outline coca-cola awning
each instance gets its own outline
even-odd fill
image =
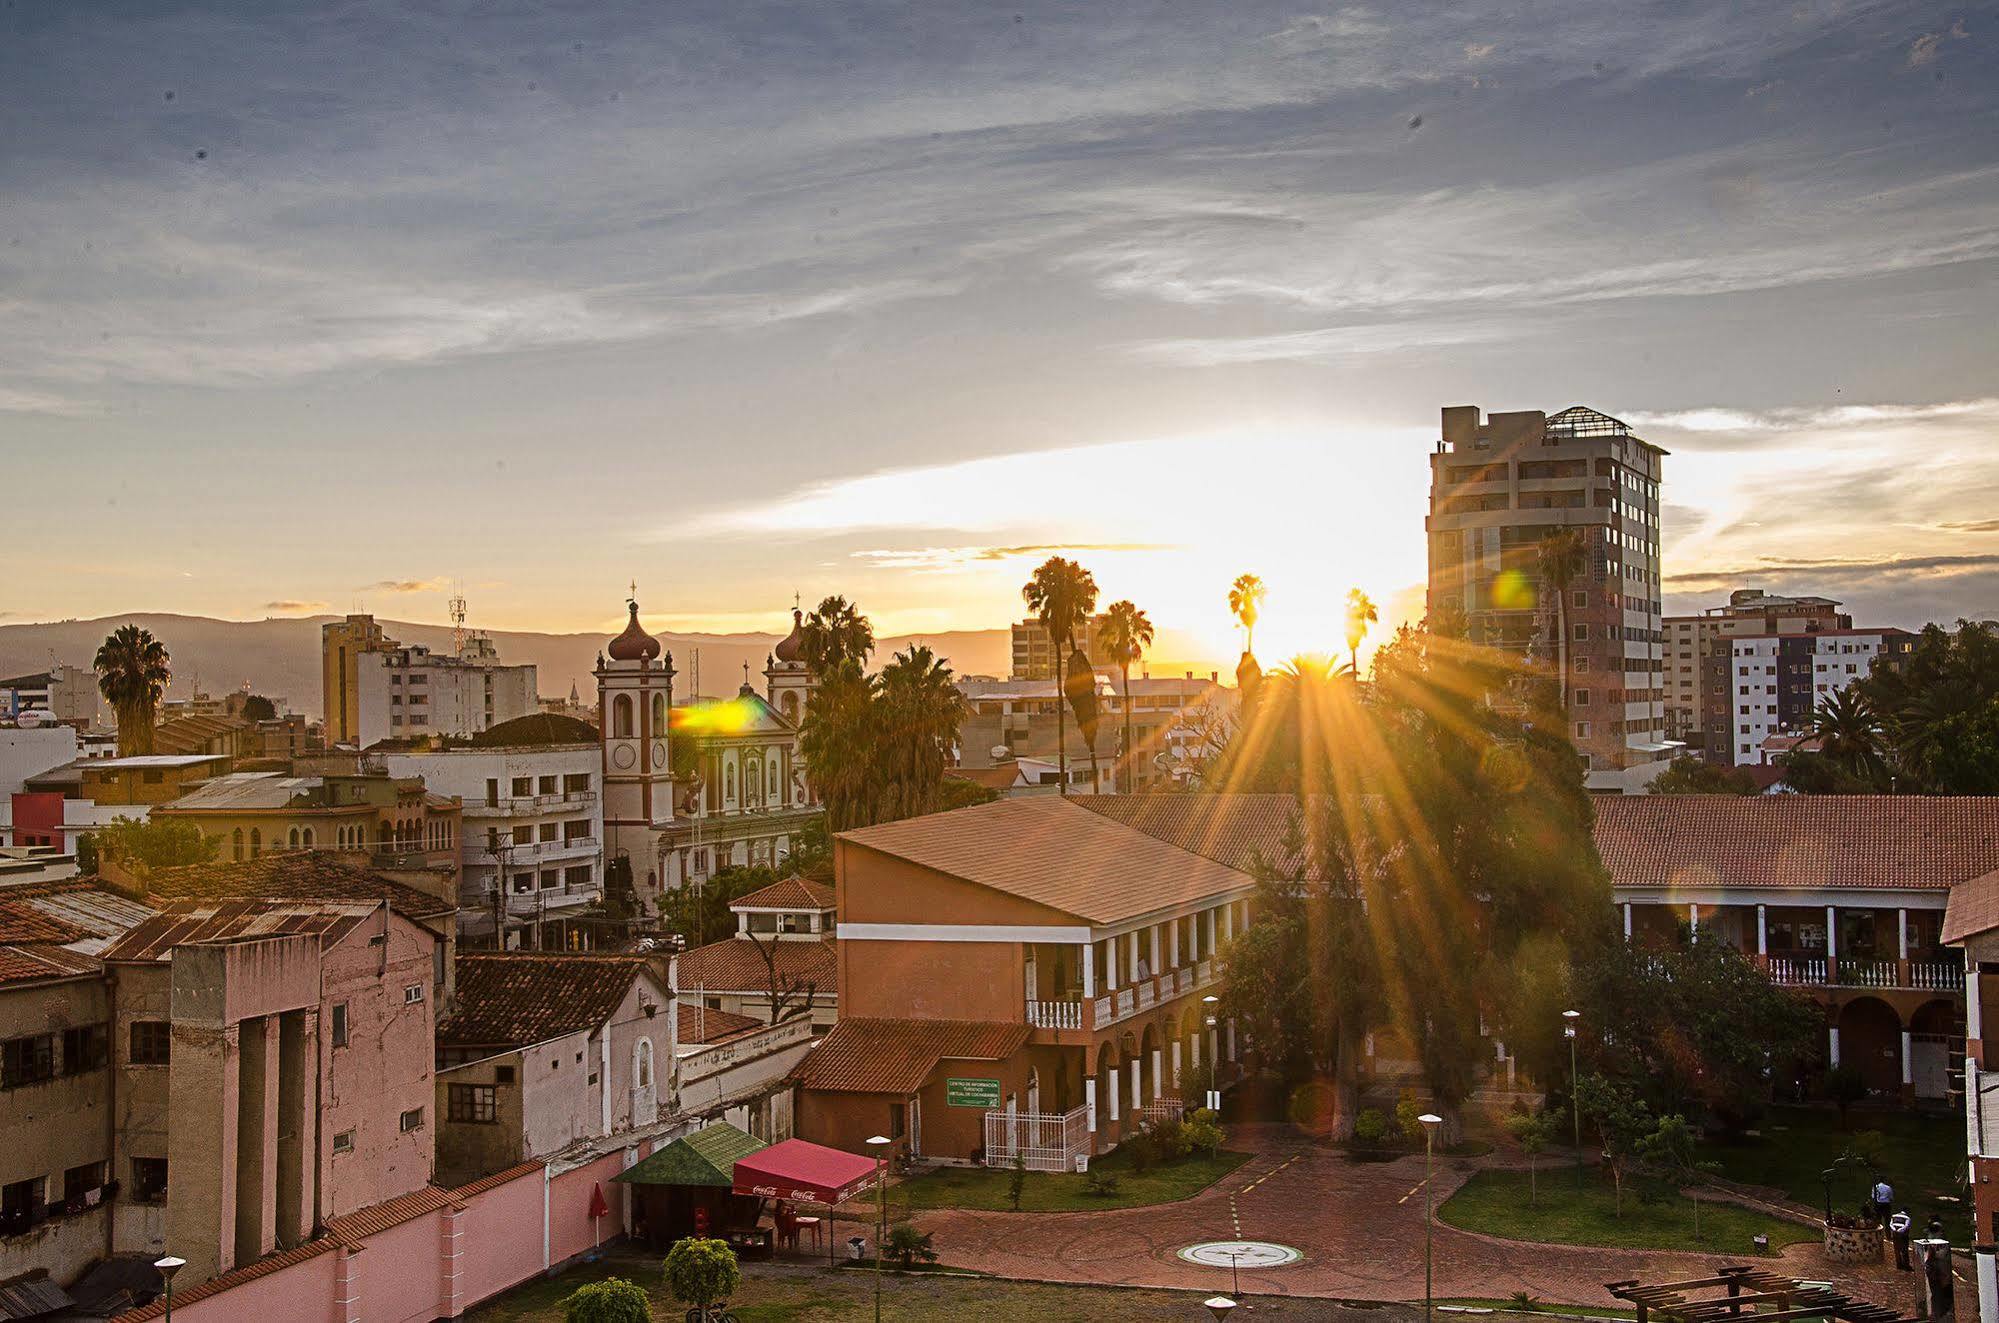
[[[854,1197],[870,1185],[877,1169],[874,1159],[793,1138],[737,1160],[733,1167],[734,1194],[836,1205]]]

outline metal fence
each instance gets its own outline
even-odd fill
[[[1063,1114],[993,1110],[985,1112],[985,1164],[990,1167],[1011,1167],[1017,1156],[1030,1171],[1073,1171],[1075,1158],[1091,1151],[1086,1107],[1079,1106]]]

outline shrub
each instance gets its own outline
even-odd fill
[[[1182,1124],[1181,1135],[1188,1151],[1212,1157],[1218,1153],[1225,1141],[1226,1135],[1215,1111],[1203,1108],[1195,1111]]]
[[[1012,1162],[1008,1185],[1008,1193],[1011,1211],[1019,1212],[1026,1181],[1027,1171],[1023,1156],[1017,1153]]]
[[[1411,1091],[1404,1090],[1399,1097],[1395,1110],[1396,1124],[1403,1138],[1409,1143],[1422,1143],[1425,1129],[1419,1119],[1423,1109]]]
[[[1124,1141],[1122,1147],[1135,1174],[1145,1174],[1159,1158],[1158,1145],[1150,1132],[1140,1132]]]
[[[1836,1104],[1842,1128],[1847,1124],[1848,1110],[1852,1104],[1865,1098],[1868,1091],[1865,1078],[1859,1069],[1850,1063],[1843,1063],[1826,1071],[1824,1083],[1826,1094]]]
[[[1187,1139],[1183,1122],[1179,1120],[1169,1120],[1156,1125],[1149,1132],[1159,1158],[1163,1162],[1177,1161],[1184,1158],[1193,1150]]]
[[[884,1248],[887,1255],[901,1268],[907,1270],[915,1267],[917,1263],[932,1264],[939,1258],[932,1246],[933,1234],[919,1231],[913,1224],[903,1223],[891,1228]]]
[[[651,1323],[652,1313],[646,1291],[634,1283],[615,1277],[584,1285],[562,1300],[563,1323]]]
[[[1108,1198],[1117,1194],[1119,1189],[1119,1179],[1114,1173],[1101,1170],[1087,1171],[1083,1189],[1085,1194],[1094,1197]]]
[[[1373,1147],[1382,1144],[1388,1136],[1389,1122],[1385,1114],[1377,1108],[1364,1108],[1356,1117],[1354,1128],[1354,1140],[1362,1146]]]
[[[1869,1171],[1879,1173],[1886,1163],[1886,1138],[1882,1131],[1874,1128],[1856,1132],[1852,1135],[1847,1147],[1847,1155],[1864,1165]]]
[[[667,1287],[676,1300],[694,1305],[705,1306],[727,1298],[739,1288],[741,1277],[735,1254],[726,1242],[714,1239],[689,1238],[676,1242],[663,1264]]]

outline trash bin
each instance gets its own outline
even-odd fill
[[[1075,1154],[1073,1158],[1074,1170],[1077,1174],[1084,1174],[1088,1172],[1089,1164],[1089,1153]]]
[[[850,1260],[861,1261],[867,1257],[867,1241],[865,1236],[855,1235],[847,1239]]]

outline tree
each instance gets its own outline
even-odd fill
[[[848,660],[822,677],[802,720],[798,744],[799,757],[811,770],[812,782],[826,807],[829,830],[838,833],[875,822],[878,734],[876,728],[879,716],[875,700],[876,681],[856,661]]]
[[[676,1300],[701,1308],[705,1308],[734,1294],[740,1286],[741,1276],[735,1253],[724,1240],[691,1237],[677,1242],[666,1257],[663,1267],[667,1288]]]
[[[783,938],[775,934],[765,937],[750,932],[749,940],[762,959],[766,969],[766,986],[770,1007],[769,1024],[776,1025],[810,1013],[814,1005],[817,982],[786,972],[780,967],[779,954]]]
[[[1061,795],[1069,793],[1063,675],[1065,653],[1074,646],[1075,633],[1094,611],[1099,590],[1092,575],[1075,561],[1052,556],[1035,570],[1032,577],[1022,588],[1022,597],[1049,637],[1056,665],[1058,732],[1058,760]]]
[[[1570,632],[1568,618],[1570,587],[1586,566],[1588,548],[1583,530],[1575,528],[1560,528],[1544,536],[1537,546],[1537,567],[1544,591],[1555,598],[1557,674],[1561,708],[1566,711],[1569,703],[1570,683]]]
[[[1349,590],[1346,601],[1345,639],[1349,648],[1351,668],[1358,679],[1357,650],[1360,642],[1364,640],[1370,628],[1379,618],[1377,607],[1364,591],[1357,587]]]
[[[1244,654],[1253,654],[1253,630],[1260,616],[1261,606],[1267,595],[1267,590],[1262,580],[1256,574],[1244,573],[1235,579],[1228,593],[1228,604],[1231,612],[1245,631]]]
[[[1813,716],[1813,733],[1818,742],[1820,755],[1840,769],[1865,783],[1886,785],[1888,769],[1884,735],[1880,719],[1867,695],[1856,686],[1850,686],[1821,701]]]
[[[252,693],[245,699],[241,714],[244,719],[253,723],[276,719],[277,715],[275,703],[268,697]]]
[[[1724,794],[1744,796],[1758,794],[1758,788],[1748,773],[1740,768],[1723,766],[1694,755],[1679,755],[1648,784],[1649,793],[1661,795]]]
[[[1119,787],[1127,793],[1135,789],[1137,751],[1133,738],[1132,706],[1129,685],[1129,669],[1154,641],[1154,627],[1144,611],[1128,600],[1120,600],[1107,607],[1104,625],[1099,637],[1102,646],[1115,660],[1119,669],[1122,694],[1124,738],[1123,749],[1124,774]]]
[[[1019,1211],[1026,1184],[1027,1170],[1023,1156],[1016,1152],[1012,1161],[1008,1183],[1008,1194],[1010,1209],[1015,1212]]]
[[[950,668],[925,645],[917,644],[896,655],[880,674],[875,698],[881,710],[876,723],[879,799],[875,820],[888,821],[934,812],[938,807],[939,789],[968,706]]]
[[[1506,1129],[1528,1158],[1530,1174],[1530,1207],[1538,1204],[1538,1156],[1548,1148],[1554,1138],[1556,1124],[1548,1110],[1515,1112],[1508,1115],[1505,1121]]]
[[[165,646],[139,625],[126,624],[105,638],[94,660],[99,690],[117,715],[120,755],[140,755],[153,753],[157,709],[171,678],[170,658]]]
[[[167,817],[148,820],[138,820],[122,816],[95,831],[95,852],[100,859],[113,861],[127,868],[141,871],[203,863],[213,860],[219,852],[220,839],[206,836],[193,821]]]
[[[1719,1170],[1719,1164],[1698,1159],[1697,1134],[1684,1117],[1677,1115],[1659,1116],[1654,1130],[1639,1142],[1639,1152],[1647,1163],[1670,1176],[1681,1188],[1688,1189],[1693,1205],[1694,1235],[1697,1242],[1701,1239],[1700,1222],[1701,1201],[1696,1190],[1691,1189],[1701,1177]]]
[[[849,663],[864,667],[874,645],[873,625],[855,606],[842,596],[834,595],[825,598],[801,623],[801,652],[809,673],[821,680]]]
[[[584,1285],[562,1300],[563,1323],[651,1323],[653,1317],[649,1299],[643,1288],[623,1279],[615,1277]]]
[[[1611,1173],[1614,1186],[1616,1216],[1622,1216],[1622,1181],[1640,1159],[1640,1146],[1655,1129],[1655,1123],[1645,1105],[1627,1085],[1600,1075],[1590,1074],[1577,1080],[1577,1102],[1582,1115],[1589,1123],[1601,1142],[1604,1165]]]
[[[888,1256],[894,1260],[899,1268],[905,1271],[914,1269],[918,1263],[929,1264],[937,1262],[938,1256],[933,1247],[933,1234],[919,1231],[913,1224],[901,1223],[890,1229],[885,1246]],[[1019,1198],[1016,1193],[1013,1204],[1014,1210],[1018,1211]]]
[[[1849,1062],[1843,1062],[1827,1070],[1824,1079],[1824,1087],[1827,1095],[1836,1106],[1842,1130],[1848,1126],[1850,1106],[1866,1097],[1868,1089],[1865,1077],[1858,1067]]]

